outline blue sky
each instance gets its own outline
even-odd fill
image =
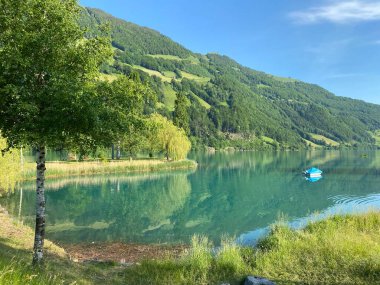
[[[360,99],[370,102],[380,104],[380,1],[370,0],[310,0],[306,1],[296,0],[218,0],[196,0],[190,1],[174,0],[80,0],[81,5],[99,8],[115,16],[159,31],[193,51],[200,53],[216,52],[227,55],[248,67],[276,75],[295,78],[320,85],[338,95]]]

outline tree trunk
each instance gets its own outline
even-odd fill
[[[115,158],[115,147],[113,143],[112,145],[112,149],[111,147],[112,152],[111,156],[113,161]]]
[[[45,146],[39,146],[37,153],[37,177],[36,182],[37,186],[36,195],[36,216],[35,237],[34,244],[33,265],[41,265],[43,258],[43,251],[45,232],[45,191],[44,187],[45,179]]]
[[[21,215],[22,207],[23,193],[23,189],[21,186],[20,193],[19,210],[18,215],[18,220],[21,221]]]
[[[116,159],[119,160],[120,160],[121,156],[121,151],[120,142],[118,142],[116,153]]]

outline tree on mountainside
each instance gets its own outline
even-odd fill
[[[183,129],[188,136],[190,133],[190,127],[189,123],[190,119],[188,110],[190,103],[183,92],[179,92],[175,101],[175,103],[173,115],[173,124]]]
[[[95,146],[100,142],[96,140],[102,136],[102,125],[100,121],[108,117],[100,118],[95,107],[102,106],[102,98],[94,96],[94,88],[100,65],[112,54],[108,37],[94,37],[85,39],[84,32],[77,23],[80,8],[75,0],[26,0],[22,1],[0,0],[0,130],[8,141],[8,147],[27,144],[37,149],[37,185],[36,222],[33,261],[34,264],[40,264],[43,259],[43,250],[45,230],[45,198],[44,193],[45,171],[45,150],[46,146],[59,147],[82,143],[88,147]]]

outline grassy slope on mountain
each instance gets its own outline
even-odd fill
[[[195,54],[156,31],[118,19],[97,9],[85,8],[80,24],[89,28],[89,33],[97,33],[97,25],[108,22],[111,28],[112,43],[115,48],[115,60],[112,65],[104,67],[104,72],[109,74],[118,73],[130,74],[134,69],[139,72],[142,80],[150,85],[158,95],[160,105],[159,112],[170,117],[174,101],[174,92],[185,91],[192,104],[189,111],[191,120],[190,125],[191,135],[203,144],[218,146],[234,145],[244,148],[257,148],[268,144],[259,138],[266,136],[274,141],[273,146],[294,147],[306,147],[307,141],[319,145],[329,145],[332,140],[338,145],[374,144],[375,140],[370,132],[380,129],[380,106],[353,99],[338,97],[317,85],[309,84],[290,78],[282,78],[256,71],[241,65],[228,57],[215,54],[200,55]],[[240,140],[233,140],[231,134],[237,134],[246,139]]]

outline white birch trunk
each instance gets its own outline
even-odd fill
[[[117,146],[116,157],[117,160],[120,160],[121,156],[121,152],[120,141],[119,141]]]
[[[37,153],[37,178],[36,182],[37,186],[36,195],[36,217],[35,236],[34,245],[33,264],[38,265],[42,263],[43,257],[43,251],[45,232],[45,193],[44,189],[45,177],[45,146],[39,146]]]

